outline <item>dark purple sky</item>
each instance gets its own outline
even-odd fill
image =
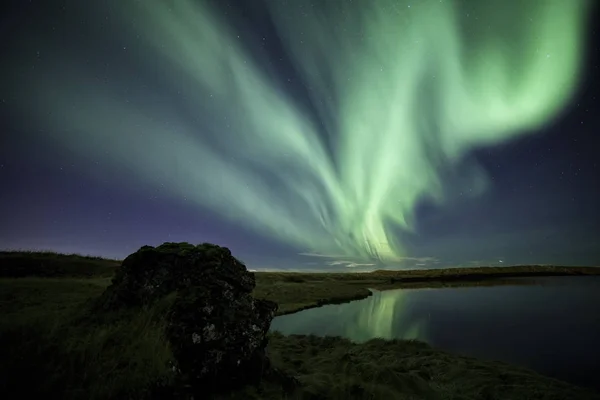
[[[64,147],[53,138],[57,128],[44,125],[34,113],[16,112],[13,105],[20,89],[28,89],[33,83],[23,79],[22,71],[46,67],[40,59],[80,56],[107,86],[117,87],[134,100],[143,99],[149,110],[164,107],[182,114],[186,98],[171,91],[161,80],[161,70],[147,52],[135,51],[137,43],[117,29],[111,19],[118,10],[90,13],[81,12],[68,1],[14,1],[1,14],[0,29],[3,39],[0,54],[2,72],[0,88],[0,249],[43,249],[122,258],[144,245],[157,245],[166,241],[211,242],[228,247],[251,268],[279,268],[322,269],[331,261],[298,255],[311,250],[259,232],[241,220],[223,218],[211,209],[188,201],[159,185],[150,188],[128,171],[112,164],[110,157],[93,157],[72,147]],[[490,179],[486,192],[474,197],[464,197],[458,191],[452,200],[440,204],[418,203],[415,213],[415,233],[393,230],[405,245],[407,258],[402,266],[427,266],[493,264],[546,263],[600,265],[600,169],[598,133],[600,129],[598,71],[598,23],[593,20],[586,32],[588,40],[580,86],[575,97],[559,117],[532,135],[471,152],[466,156],[465,165],[477,162]],[[298,82],[293,60],[289,58],[275,28],[257,1],[254,9],[231,2],[221,6],[219,15],[245,34],[252,49],[257,38],[268,38],[261,51],[280,62],[268,66],[277,76],[292,76]],[[310,114],[315,108],[304,95],[304,86],[300,83],[286,88]],[[328,149],[334,151],[338,143],[332,137],[322,137]],[[463,172],[459,164],[449,180],[460,182]],[[151,94],[138,91],[147,84],[157,87]],[[98,110],[98,120],[113,118],[111,114]],[[93,28],[98,20],[108,21],[104,30]],[[50,77],[53,72],[49,69],[40,72]],[[296,11],[290,9],[290,18],[295,18]]]

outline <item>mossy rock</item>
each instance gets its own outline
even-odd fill
[[[266,300],[257,300],[252,297],[252,292],[255,287],[255,277],[227,248],[205,243],[197,246],[187,243],[165,243],[157,247],[144,246],[126,258],[107,289],[97,303],[97,310],[102,312],[150,306],[172,294],[174,299],[164,316],[166,331],[176,363],[173,367],[182,382],[193,391],[201,390],[202,395],[229,390],[249,384],[257,384],[270,365],[265,353],[268,329],[277,309],[277,304]]]

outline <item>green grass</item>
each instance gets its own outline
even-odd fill
[[[117,260],[105,259],[99,257],[85,256],[74,254],[67,255],[48,251],[42,252],[20,251],[0,251],[0,277],[25,277],[29,276],[48,277],[112,277],[116,268],[120,265],[121,261]]]
[[[118,261],[49,253],[5,253],[0,253],[1,271],[11,270],[7,261],[16,261],[16,265],[32,266],[27,275],[40,270],[40,265],[53,265],[52,271],[60,271],[59,277],[43,277],[0,278],[0,346],[2,353],[0,364],[0,392],[6,398],[37,396],[70,399],[143,399],[153,395],[164,399],[156,387],[174,385],[174,378],[168,366],[171,356],[169,345],[163,334],[165,312],[172,298],[134,313],[128,312],[100,316],[90,312],[91,301],[100,295],[110,283],[107,273],[119,265]],[[420,342],[372,340],[361,345],[339,338],[322,338],[311,336],[285,336],[273,333],[267,350],[275,367],[299,379],[300,385],[295,392],[284,391],[280,384],[267,379],[261,386],[226,395],[223,399],[534,399],[591,399],[600,397],[570,385],[538,375],[530,371],[501,363],[487,362],[442,352]],[[368,296],[368,288],[399,287],[389,278],[400,276],[386,271],[367,274],[256,273],[257,283],[255,296],[279,302],[281,314],[327,302],[338,302]],[[426,285],[456,285],[460,282],[433,279],[429,282],[403,282],[400,287]],[[460,284],[479,285],[479,280]],[[412,272],[402,272],[404,277]]]
[[[171,357],[169,346],[162,332],[165,303],[131,314],[111,315],[109,319],[98,317],[88,312],[91,300],[100,295],[109,282],[107,279],[41,278],[23,278],[19,279],[0,279],[0,291],[2,295],[0,325],[0,343],[4,353],[0,368],[0,392],[12,394],[20,397],[27,394],[33,396],[53,394],[58,397],[77,399],[133,398],[151,391],[157,382],[169,383],[170,374],[164,369]]]
[[[298,377],[303,386],[304,398],[341,399],[491,399],[565,399],[588,398],[589,393],[562,382],[544,377],[525,369],[497,362],[488,362],[467,357],[463,357],[437,350],[424,343],[418,341],[374,339],[362,344],[356,344],[341,338],[294,335],[288,336],[273,334],[270,341],[269,352],[275,364]]]

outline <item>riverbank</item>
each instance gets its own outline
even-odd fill
[[[273,300],[281,304],[277,315],[283,315],[327,304],[333,304],[362,299],[372,295],[369,289],[384,290],[403,288],[427,288],[457,286],[483,286],[503,284],[528,284],[532,281],[523,278],[529,278],[553,276],[600,276],[600,267],[579,267],[526,265],[522,266],[456,268],[400,271],[382,270],[363,273],[310,273],[288,272],[256,272],[257,287],[254,293],[255,297]]]
[[[117,261],[92,258],[33,253],[10,254],[10,260],[19,260],[21,278],[0,278],[0,346],[4,354],[0,366],[0,390],[7,398],[37,396],[71,399],[147,398],[160,387],[170,387],[172,376],[166,366],[171,357],[168,343],[163,335],[164,317],[161,304],[133,315],[116,315],[100,319],[88,313],[90,301],[100,295],[110,283],[109,273],[119,267]],[[531,371],[501,363],[483,361],[439,351],[422,342],[373,340],[362,344],[355,344],[341,338],[321,338],[309,336],[285,336],[273,333],[267,350],[272,362],[280,371],[297,379],[300,384],[293,390],[284,390],[279,383],[266,379],[261,387],[227,395],[222,399],[464,399],[600,399],[596,394],[537,374]],[[278,302],[280,315],[332,302],[342,302],[370,296],[369,288],[381,290],[425,284],[417,281],[392,281],[398,277],[419,276],[424,271],[395,273],[378,271],[373,273],[347,274],[256,273],[255,296]],[[461,284],[458,280],[430,279],[427,285],[486,285],[506,283],[505,275],[481,281],[466,278]],[[44,265],[53,265],[54,277],[36,277],[30,270],[40,271]],[[0,255],[1,271],[11,270],[5,259]],[[445,273],[424,272],[438,278]],[[591,271],[572,269],[578,275]],[[93,271],[83,271],[88,265]]]

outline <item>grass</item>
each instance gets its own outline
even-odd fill
[[[491,266],[483,267],[454,268],[404,271],[379,270],[370,273],[380,277],[389,277],[392,281],[405,282],[412,282],[430,280],[448,281],[455,280],[492,279],[510,277],[567,276],[596,275],[600,275],[600,267],[572,266],[532,265],[516,265],[503,267]]]
[[[137,398],[137,394],[149,392],[157,382],[168,382],[170,376],[164,367],[171,358],[169,346],[162,333],[162,316],[169,299],[151,309],[145,309],[132,314],[113,315],[108,319],[86,313],[91,300],[100,295],[109,283],[108,279],[44,278],[22,278],[18,279],[0,279],[0,291],[2,295],[0,325],[0,346],[3,350],[3,359],[0,363],[0,391],[16,397],[53,395],[66,398],[81,399]]]
[[[28,276],[47,277],[112,277],[116,267],[120,266],[121,260],[104,259],[99,257],[85,256],[74,254],[69,255],[56,253],[48,251],[41,252],[23,251],[0,251],[0,277],[24,277]]]
[[[467,357],[463,357],[437,350],[420,341],[374,339],[362,344],[355,344],[347,340],[338,338],[295,335],[288,336],[273,334],[270,341],[269,350],[274,363],[298,377],[303,386],[304,395],[309,398],[338,399],[522,399],[530,398],[559,399],[586,398],[586,391],[574,389],[571,385],[540,376],[528,370],[496,362],[488,362]]]
[[[158,389],[172,385],[175,381],[168,366],[171,359],[169,345],[162,333],[164,324],[162,317],[172,298],[168,298],[153,307],[129,314],[100,316],[88,313],[90,302],[110,284],[109,271],[113,272],[119,261],[72,255],[68,256],[51,253],[28,253],[2,252],[0,256],[0,273],[10,272],[0,279],[0,346],[2,353],[0,364],[0,391],[5,398],[39,396],[69,399],[157,398],[165,398]],[[293,392],[283,390],[279,384],[266,380],[261,387],[228,394],[223,399],[550,399],[589,399],[600,398],[589,392],[518,367],[454,355],[434,349],[423,342],[375,339],[360,345],[341,338],[272,334],[267,350],[274,365],[280,370],[297,378],[301,385]],[[496,284],[513,276],[529,276],[533,273],[547,274],[551,272],[585,274],[598,273],[587,269],[550,270],[546,267],[515,267],[510,274],[494,269],[484,269],[499,279],[484,281],[470,279],[484,268],[453,271],[415,271],[401,272],[379,271],[373,273],[349,274],[256,273],[257,284],[255,296],[276,301],[280,304],[279,315],[331,302],[341,302],[369,296],[369,288]],[[12,277],[11,265],[17,266],[22,277]],[[51,275],[41,266],[50,266]],[[462,281],[450,277],[458,274]]]

